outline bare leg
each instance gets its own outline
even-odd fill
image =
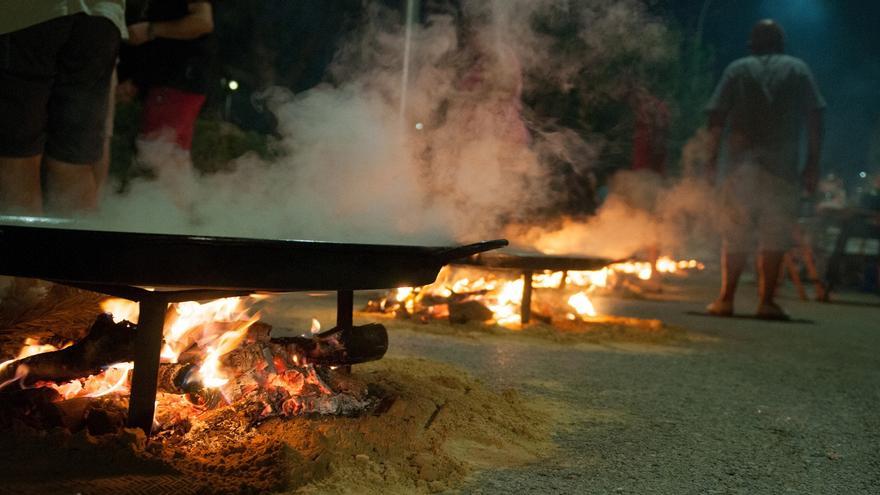
[[[798,263],[795,258],[794,251],[792,250],[785,254],[783,259],[783,263],[788,272],[789,275],[798,292],[800,299],[804,301],[809,300],[799,272],[800,268]],[[780,278],[784,279],[784,275]]]
[[[101,197],[108,175],[111,159],[112,141],[114,129],[114,125],[116,101],[116,92],[118,84],[117,71],[114,69],[112,76],[108,100],[108,109],[105,124],[106,133],[103,145],[103,150],[101,159],[93,165],[93,172],[95,177],[97,196]]]
[[[111,152],[112,136],[108,136],[104,141],[102,158],[92,166],[92,169],[95,181],[96,195],[100,198],[103,191],[103,187],[107,180],[111,156]]]
[[[0,212],[10,214],[42,215],[42,199],[40,179],[40,165],[42,157],[38,156],[20,158],[16,157],[0,157]]]
[[[47,157],[46,161],[47,173],[47,208],[50,212],[58,214],[66,214],[94,210],[97,205],[97,186],[94,168],[90,165],[82,165],[69,163]]]
[[[734,299],[739,279],[744,269],[747,258],[747,253],[737,253],[729,252],[726,242],[722,252],[722,285],[719,300],[730,303],[732,303]]]
[[[709,314],[717,316],[731,316],[733,313],[733,304],[739,279],[743,271],[747,258],[747,254],[730,252],[728,245],[725,241],[722,251],[721,262],[722,260],[722,282],[721,291],[718,298],[708,306],[706,309]]]
[[[784,252],[780,251],[760,251],[758,265],[759,269],[759,296],[761,305],[774,305],[774,299],[780,276],[780,272],[783,264]]]
[[[40,166],[42,157],[38,155],[33,157],[18,158],[0,157],[0,214],[18,214],[38,216],[42,214],[42,195],[40,179]],[[6,285],[0,289],[0,297],[5,305],[16,304],[26,306],[26,302],[33,302],[39,295],[39,286],[36,280],[32,279],[0,277],[0,285]]]
[[[815,259],[815,255],[811,243],[806,243],[803,249],[804,261],[810,278],[814,285],[816,292],[816,301],[828,301],[824,283],[819,275]]]

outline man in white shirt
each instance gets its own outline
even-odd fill
[[[784,253],[790,246],[801,189],[814,194],[818,177],[825,103],[808,66],[801,60],[784,54],[784,31],[773,20],[763,20],[754,27],[750,41],[751,55],[730,63],[707,107],[711,140],[709,176],[714,182],[722,134],[727,127],[727,173],[722,183],[722,205],[721,224],[724,240],[722,256],[722,286],[720,296],[707,309],[712,315],[727,316],[732,315],[735,290],[749,253],[758,247],[759,305],[756,316],[769,319],[786,319],[786,315],[774,300]],[[799,151],[802,132],[807,131],[808,154],[805,168],[799,172]]]

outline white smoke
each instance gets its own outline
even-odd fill
[[[530,246],[548,254],[591,256],[613,259],[629,258],[652,249],[657,249],[664,254],[695,256],[705,256],[717,249],[721,223],[723,213],[716,188],[710,185],[704,176],[708,159],[708,133],[701,129],[684,147],[682,161],[683,174],[681,178],[667,179],[649,171],[620,171],[610,180],[608,196],[595,215],[586,219],[563,218],[553,225],[537,226],[508,225],[506,236],[518,245]]]
[[[268,99],[278,121],[278,158],[240,157],[224,172],[200,177],[187,169],[186,156],[166,143],[141,144],[139,159],[158,173],[157,181],[135,181],[124,195],[107,196],[99,215],[87,220],[89,226],[118,230],[387,243],[438,243],[461,242],[503,235],[508,224],[524,224],[531,213],[551,205],[555,192],[544,157],[552,155],[571,162],[580,173],[593,166],[599,144],[569,131],[529,133],[523,120],[520,98],[528,73],[553,74],[552,81],[565,89],[580,71],[601,69],[610,52],[624,50],[639,52],[642,59],[669,57],[658,40],[666,30],[637,0],[517,0],[464,1],[470,29],[464,34],[451,16],[437,15],[413,29],[411,66],[405,113],[400,112],[404,33],[400,15],[372,6],[366,26],[339,52],[331,69],[332,82],[296,95],[276,88]],[[627,202],[612,195],[597,220],[584,224],[584,233],[565,233],[585,240],[576,250],[583,254],[624,252],[643,244],[634,239],[663,237],[648,219],[619,212]],[[558,51],[552,40],[534,30],[534,13],[581,16],[584,28],[578,37],[592,55],[582,59]],[[541,248],[541,240],[527,235],[530,243]]]

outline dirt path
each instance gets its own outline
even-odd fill
[[[465,493],[828,493],[867,494],[880,493],[880,306],[826,305],[783,299],[784,306],[806,323],[769,323],[746,319],[722,320],[686,314],[701,309],[711,280],[705,280],[665,302],[622,300],[606,300],[598,302],[616,314],[655,318],[699,332],[707,338],[676,347],[641,345],[562,345],[501,338],[470,340],[396,331],[391,344],[394,356],[424,356],[462,366],[496,387],[513,387],[567,404],[577,414],[568,430],[558,433],[559,455],[527,468],[484,472],[463,488]],[[753,286],[742,287],[742,311],[754,308]]]

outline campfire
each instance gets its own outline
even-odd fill
[[[630,261],[614,262],[595,270],[544,270],[536,272],[481,266],[454,265],[443,268],[435,283],[422,287],[403,287],[395,289],[384,297],[370,301],[364,311],[383,313],[424,322],[441,319],[456,323],[479,321],[517,330],[527,323],[526,313],[548,324],[561,319],[571,321],[603,321],[609,317],[600,314],[592,300],[594,296],[625,292],[645,293],[647,282],[662,276],[683,276],[691,270],[704,270],[705,266],[697,260],[676,260],[665,255],[653,263],[645,261]]]
[[[184,427],[204,412],[229,406],[255,423],[272,417],[311,414],[356,415],[377,404],[378,400],[345,373],[349,365],[382,358],[387,348],[387,333],[379,324],[322,331],[318,320],[302,332],[282,332],[281,336],[259,318],[259,308],[268,296],[254,295],[246,297],[228,297],[204,303],[182,302],[170,305],[165,319],[153,432],[160,432]],[[111,297],[102,303],[103,314],[99,315],[83,338],[56,346],[28,339],[16,358],[0,363],[0,395],[37,398],[44,408],[25,421],[59,417],[62,424],[76,424],[88,420],[88,410],[118,411],[120,427],[122,414],[128,405],[139,309],[137,303]],[[90,400],[90,406],[74,408],[68,406]]]

